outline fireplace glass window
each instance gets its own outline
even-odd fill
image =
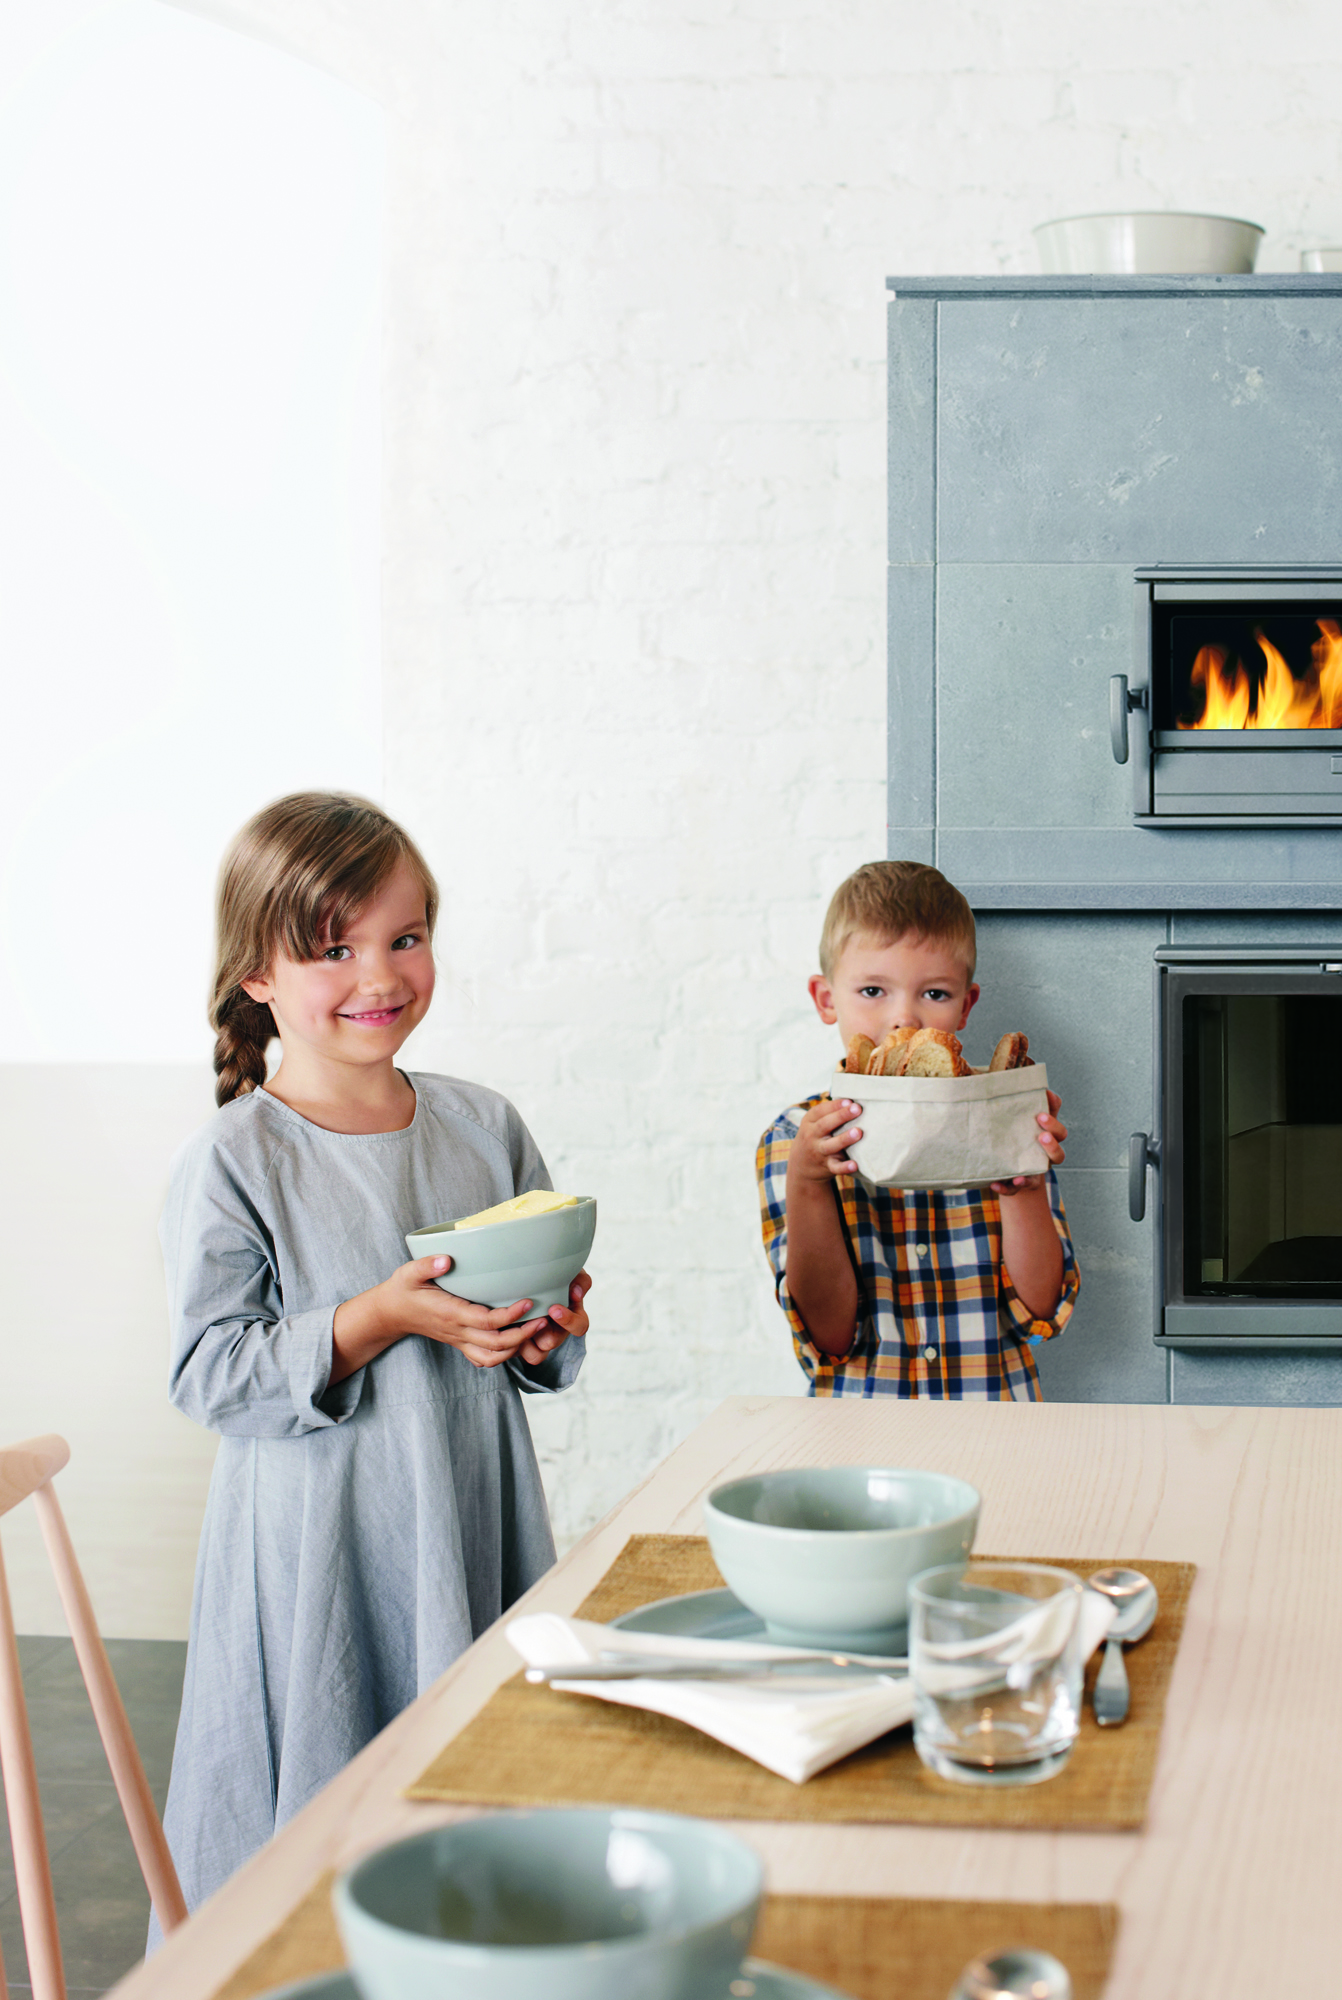
[[[1268,605],[1251,612],[1241,605],[1181,605],[1165,609],[1164,688],[1158,691],[1157,727],[1182,731],[1342,729],[1342,605],[1302,606]]]
[[[1198,993],[1182,997],[1184,1296],[1342,1299],[1342,1002],[1342,995],[1315,993]]]

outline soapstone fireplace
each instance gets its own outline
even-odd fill
[[[965,890],[978,915],[983,998],[967,1033],[971,1054],[1008,1029],[1023,1028],[1048,1064],[1071,1132],[1060,1177],[1084,1275],[1080,1306],[1066,1337],[1038,1354],[1049,1398],[1197,1402],[1342,1402],[1342,1159],[1342,1064],[1342,685],[1342,277],[1307,275],[890,280],[889,481],[889,853],[933,861]]]

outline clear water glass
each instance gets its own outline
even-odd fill
[[[972,1562],[940,1566],[917,1575],[909,1589],[909,1657],[914,1696],[914,1742],[920,1759],[939,1775],[957,1782],[993,1786],[1033,1784],[1056,1774],[1068,1760],[1078,1732],[1083,1672],[1080,1625],[1082,1583],[1071,1571],[1041,1564]]]

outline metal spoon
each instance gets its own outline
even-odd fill
[[[1112,1567],[1095,1571],[1088,1580],[1089,1586],[1112,1600],[1118,1613],[1110,1630],[1103,1659],[1093,1690],[1094,1713],[1101,1727],[1122,1723],[1128,1714],[1130,1694],[1122,1647],[1140,1640],[1150,1630],[1158,1611],[1158,1595],[1149,1578],[1135,1569]]]
[[[1072,1985],[1066,1968],[1050,1954],[1037,1950],[1019,1949],[1002,1953],[990,1959],[982,1958],[971,1961],[962,1971],[949,2000],[1013,2000],[1013,1996],[1028,1996],[1028,2000],[1072,2000]]]

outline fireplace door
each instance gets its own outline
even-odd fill
[[[1116,756],[1127,762],[1129,741],[1137,740],[1134,806],[1138,823],[1163,826],[1342,825],[1342,573],[1331,571],[1174,570],[1159,566],[1137,574],[1134,689],[1120,676],[1111,692]]]
[[[1230,964],[1215,954],[1158,954],[1162,1051],[1161,1227],[1164,1292],[1159,1337],[1173,1344],[1342,1345],[1342,951],[1333,959],[1322,948],[1311,956],[1255,954],[1255,963]]]

